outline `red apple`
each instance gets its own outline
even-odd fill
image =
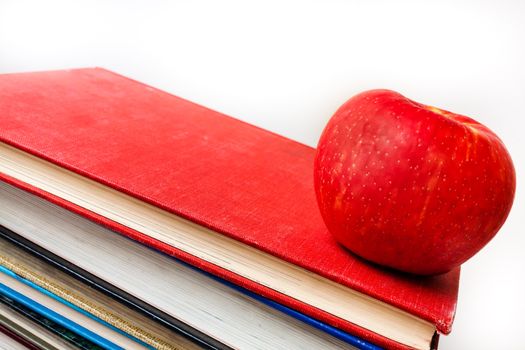
[[[372,90],[357,95],[346,102],[329,121],[319,141],[315,160],[314,173],[315,188],[320,211],[329,230],[338,242],[359,256],[375,263],[415,274],[437,274],[451,270],[469,259],[491,240],[503,224],[511,208],[515,191],[515,171],[509,154],[502,142],[492,131],[471,118],[415,102],[393,91],[385,90]]]

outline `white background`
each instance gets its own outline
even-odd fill
[[[457,314],[452,334],[441,338],[440,349],[522,349],[523,319],[525,312],[525,201],[522,189],[525,167],[525,1],[435,1],[259,1],[0,1],[0,73],[93,66],[102,66],[307,144],[314,146],[327,120],[340,104],[357,92],[372,88],[388,88],[396,90],[415,100],[470,116],[493,129],[505,142],[514,160],[518,178],[518,187],[514,206],[508,221],[495,239],[463,267]]]

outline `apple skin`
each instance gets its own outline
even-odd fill
[[[315,157],[314,172],[315,191],[322,216],[329,230],[338,242],[358,256],[381,265],[414,274],[429,275],[444,273],[460,265],[476,253],[491,240],[506,220],[511,208],[515,192],[515,173],[511,157],[500,139],[490,130],[471,118],[415,102],[391,90],[372,90],[356,95],[340,107],[328,123],[319,141]]]

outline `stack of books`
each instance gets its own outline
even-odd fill
[[[435,277],[418,277],[387,270],[357,258],[336,243],[324,225],[317,206],[313,184],[314,149],[101,68],[0,75],[0,330],[4,335],[38,349],[355,349],[436,349],[439,335],[450,332],[457,298],[459,269]]]

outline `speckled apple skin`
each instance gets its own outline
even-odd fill
[[[470,118],[414,102],[393,91],[387,90],[372,90],[357,95],[346,102],[329,121],[319,141],[314,166],[315,189],[321,213],[328,228],[338,242],[359,256],[375,263],[410,273],[428,275],[446,272],[460,265],[476,253],[491,240],[506,220],[512,205],[515,191],[515,172],[510,155],[501,141],[492,131]]]

